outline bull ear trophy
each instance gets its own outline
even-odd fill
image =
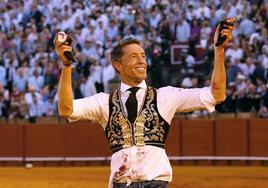
[[[63,44],[66,45],[71,46],[73,41],[72,37],[64,32],[62,31],[61,31],[57,33],[53,41],[53,42],[55,46],[58,45],[58,46]],[[65,57],[69,59],[71,62],[75,62],[74,55],[74,51],[68,51],[64,52]]]
[[[218,38],[216,43],[215,46],[217,46],[217,47],[224,43],[227,38],[227,37],[222,35],[221,32],[221,31],[229,26],[233,26],[233,24],[236,20],[236,19],[234,16],[233,18],[229,18],[222,20],[219,24],[219,29]]]

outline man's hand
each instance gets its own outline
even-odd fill
[[[217,47],[222,47],[224,48],[232,39],[232,31],[234,28],[233,24],[236,20],[236,17],[232,17],[232,18],[225,19],[222,23],[218,25],[214,36],[214,46]],[[221,43],[219,43],[219,36],[220,34],[222,38],[223,36],[223,42]]]
[[[71,60],[67,58],[64,54],[64,52],[70,51],[72,54],[73,49],[72,51],[72,47],[64,43],[59,42],[56,37],[58,36],[56,36],[53,41],[56,52],[59,57],[62,61],[65,67],[66,66],[70,66],[71,64]]]

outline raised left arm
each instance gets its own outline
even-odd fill
[[[225,98],[226,86],[226,74],[224,60],[224,49],[227,44],[232,40],[232,34],[233,26],[229,25],[227,25],[224,29],[220,31],[219,25],[217,28],[214,37],[214,66],[212,76],[211,87],[211,91],[213,96],[217,103],[223,102]],[[218,46],[215,45],[218,39],[219,32],[220,32],[222,36],[226,36],[226,38],[224,42]],[[225,21],[231,24],[237,20],[234,16],[233,18],[228,19]]]

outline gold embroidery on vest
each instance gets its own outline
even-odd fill
[[[144,125],[146,121],[146,116],[143,112],[145,111],[143,110],[139,116],[137,118],[135,123],[134,132],[136,141],[136,145],[141,146],[145,145],[144,140]]]
[[[156,111],[156,107],[154,103],[153,105],[152,102],[155,96],[152,88],[150,88],[148,92],[147,101],[145,105],[146,105],[146,108],[144,110],[144,114],[146,114],[147,119],[147,123],[148,123],[144,130],[145,132],[149,132],[150,133],[145,135],[147,136],[144,136],[144,140],[147,141],[163,141],[165,133],[164,129],[163,128],[164,122],[163,120],[160,124],[159,119],[159,117]]]
[[[124,147],[122,148],[130,147],[132,144],[132,140],[131,129],[130,129],[126,119],[124,117],[121,110],[120,109],[118,93],[118,91],[116,91],[112,97],[112,102],[114,105],[109,124],[111,127],[110,131],[108,131],[108,135],[110,146],[121,145]]]
[[[132,133],[131,124],[127,119],[124,113],[120,95],[119,90],[116,91],[112,96],[112,103],[114,106],[112,109],[111,115],[109,123],[108,139],[111,147],[119,146],[125,148],[132,146],[134,144],[138,146],[144,146],[146,141],[157,144],[164,141],[165,131],[163,127],[164,123],[163,119],[161,123],[154,103],[152,103],[155,97],[153,88],[149,87],[146,93],[146,100],[144,100],[142,108],[135,121],[133,127],[134,132]],[[135,143],[132,141],[135,140]]]

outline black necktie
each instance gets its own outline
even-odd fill
[[[136,92],[139,90],[139,87],[132,87],[127,90],[131,92],[126,102],[126,107],[128,114],[128,119],[132,124],[135,120],[137,115],[137,108],[138,104],[136,96]]]

